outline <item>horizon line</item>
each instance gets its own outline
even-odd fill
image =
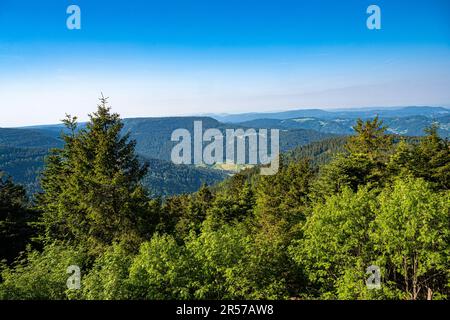
[[[359,111],[383,111],[380,109],[393,110],[393,111],[410,108],[442,108],[450,111],[450,104],[448,105],[415,105],[393,106],[382,106],[360,107],[346,107],[316,108],[312,107],[304,108],[286,109],[279,111],[244,112],[240,113],[207,113],[187,114],[164,116],[137,116],[123,117],[119,115],[122,120],[129,119],[147,119],[170,118],[179,118],[202,117],[214,118],[214,116],[223,117],[231,116],[248,115],[266,114],[283,113],[299,111],[323,111],[331,113]],[[63,125],[61,121],[57,123],[46,123],[25,125],[13,126],[0,126],[3,129],[16,129],[35,128],[45,126],[54,126]],[[85,120],[77,123],[81,124],[89,122],[89,120]]]

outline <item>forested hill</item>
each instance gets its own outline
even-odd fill
[[[193,192],[199,189],[202,184],[206,184],[211,185],[223,180],[229,174],[225,171],[215,170],[207,168],[199,168],[187,165],[175,165],[168,161],[149,158],[141,155],[140,160],[149,164],[150,170],[143,180],[144,185],[147,186],[152,196],[164,196],[176,194]],[[15,182],[24,186],[30,195],[40,190],[40,185],[39,176],[44,167],[45,158],[48,154],[48,149],[42,148],[17,148],[0,146],[0,170],[13,178]]]
[[[443,107],[417,106],[412,106],[408,107],[395,107],[352,109],[331,110],[311,109],[302,109],[278,112],[256,113],[230,114],[221,115],[219,114],[211,114],[210,116],[220,121],[227,123],[238,123],[260,119],[271,119],[284,120],[298,118],[317,118],[326,120],[339,119],[350,119],[355,120],[359,118],[364,119],[369,119],[378,116],[383,119],[390,118],[402,118],[414,116],[423,116],[429,118],[436,118],[450,114],[450,109]]]
[[[48,149],[44,148],[37,148],[33,147],[27,148],[19,148],[4,146],[0,146],[0,169],[13,178],[15,182],[24,186],[30,194],[31,194],[39,190],[39,174],[42,170],[44,165],[44,159],[48,153]]]
[[[437,125],[437,131],[441,137],[448,137],[450,133],[450,117],[448,109],[427,107],[412,107],[397,109],[329,112],[321,110],[302,110],[272,114],[256,114],[260,117],[270,118],[256,118],[254,114],[245,115],[238,119],[253,119],[242,123],[223,123],[211,117],[172,117],[150,118],[132,118],[124,119],[122,133],[129,133],[131,138],[137,141],[136,151],[142,158],[150,162],[152,169],[144,181],[154,195],[168,195],[195,191],[203,183],[213,184],[223,179],[228,173],[206,168],[198,168],[191,166],[176,166],[169,163],[171,151],[176,142],[171,141],[171,135],[174,130],[183,128],[193,132],[194,121],[201,121],[203,129],[216,128],[225,133],[225,129],[252,128],[280,128],[280,151],[286,152],[297,148],[297,152],[310,154],[314,162],[322,164],[329,160],[334,151],[338,151],[344,140],[338,136],[354,134],[353,126],[358,115],[367,117],[379,113],[386,116],[383,120],[388,133],[405,136],[418,136],[424,134],[424,129],[434,124]],[[0,128],[0,169],[13,177],[15,181],[26,186],[30,193],[39,189],[38,176],[43,167],[45,156],[50,148],[62,147],[61,132],[68,132],[62,124],[16,128]],[[239,115],[233,118],[223,117],[224,120],[237,120]],[[83,129],[86,123],[80,123],[78,128]],[[323,147],[327,152],[320,152]]]
[[[170,117],[168,118],[140,118],[124,119],[124,132],[129,132],[131,138],[136,140],[137,144],[136,148],[137,152],[151,158],[156,158],[164,160],[170,160],[171,151],[176,142],[171,142],[171,135],[174,130],[179,129],[186,129],[193,134],[194,130],[194,121],[201,121],[203,130],[214,128],[218,129],[225,135],[225,129],[241,129],[253,128],[256,130],[267,128],[274,128],[269,126],[261,126],[251,127],[233,124],[225,124],[209,117]],[[318,141],[335,135],[330,133],[307,129],[294,129],[292,130],[284,130],[280,132],[280,150],[284,152],[300,145],[304,145],[314,141]]]
[[[61,132],[65,131],[64,127],[60,125],[42,126],[28,128],[0,128],[0,170],[12,177],[15,182],[25,186],[29,193],[32,194],[40,190],[39,181],[39,176],[44,166],[44,160],[52,148],[62,147],[64,143],[61,138]],[[197,168],[193,166],[181,165],[175,165],[168,161],[158,159],[160,146],[164,144],[164,140],[161,136],[157,137],[155,133],[159,131],[157,124],[153,130],[144,135],[141,131],[132,137],[139,138],[138,145],[144,144],[140,149],[145,150],[145,145],[149,146],[150,151],[140,155],[141,161],[149,164],[150,169],[143,182],[149,189],[152,196],[165,196],[174,194],[194,192],[203,184],[213,184],[223,180],[228,174],[227,172],[205,168]],[[145,143],[148,138],[150,144]]]
[[[282,120],[274,119],[258,119],[239,123],[243,126],[256,127],[270,127],[282,129],[306,129],[329,133],[344,135],[354,134],[353,126],[356,120],[352,118],[338,118],[328,119],[312,117],[298,117],[296,118]],[[416,115],[400,117],[383,117],[383,122],[387,127],[387,133],[409,136],[420,136],[424,135],[424,129],[435,124],[438,126],[438,132],[441,137],[450,137],[450,115],[446,114],[438,114],[432,117],[428,117],[423,115]]]
[[[124,126],[121,133],[129,133],[131,139],[136,140],[136,151],[143,156],[150,158],[170,161],[171,150],[177,142],[171,141],[171,135],[174,130],[179,129],[186,129],[193,134],[194,121],[201,121],[203,130],[214,128],[218,129],[225,135],[225,129],[244,129],[253,128],[257,130],[267,128],[276,128],[271,126],[261,126],[251,127],[235,124],[225,124],[209,117],[165,117],[161,118],[131,118],[123,119]],[[44,147],[60,147],[62,143],[60,136],[61,132],[68,132],[62,125],[47,125],[45,126],[37,126],[12,129],[0,129],[0,145],[15,147],[25,146]],[[284,152],[294,147],[334,136],[334,134],[326,132],[320,132],[311,129],[291,128],[287,130],[280,131],[280,150]],[[85,123],[79,123],[79,129],[85,128]],[[39,133],[36,137],[32,137],[35,133]]]
[[[45,130],[38,129],[6,128],[0,128],[0,146],[12,147],[19,148],[41,148],[48,149],[57,147],[61,147],[63,143],[60,137],[59,132],[48,132]]]
[[[175,194],[194,192],[203,184],[211,185],[223,180],[229,173],[225,171],[211,168],[201,168],[190,165],[175,165],[170,162],[171,151],[176,142],[171,141],[171,134],[175,129],[183,128],[193,132],[194,121],[201,121],[204,130],[211,128],[217,128],[225,134],[225,129],[246,128],[241,126],[223,124],[214,119],[206,117],[171,117],[167,118],[138,118],[124,119],[122,133],[130,133],[130,138],[137,141],[136,150],[142,161],[150,162],[150,170],[144,180],[144,184],[150,189],[152,195],[158,195],[165,196]],[[62,147],[61,132],[68,132],[62,125],[49,125],[10,129],[0,128],[0,169],[13,177],[14,181],[25,186],[30,193],[39,191],[39,181],[38,177],[44,165],[44,159],[50,149]],[[280,150],[283,152],[308,143],[324,139],[333,136],[333,134],[317,132],[313,130],[296,129],[294,130],[283,130],[280,134]],[[82,129],[86,126],[82,122],[78,129]]]
[[[194,193],[168,197],[164,200],[148,196],[142,185],[146,170],[131,144],[121,137],[121,120],[106,106],[106,99],[102,98],[89,130],[68,135],[63,152],[51,154],[44,170],[41,193],[34,204],[28,203],[23,188],[4,178],[0,178],[0,259],[4,259],[0,271],[0,299],[86,299],[90,300],[141,299],[253,299],[257,300],[286,299],[441,300],[450,298],[450,141],[439,136],[436,125],[428,128],[425,135],[414,141],[387,133],[379,119],[355,121],[355,134],[345,140],[337,138],[296,149],[288,161],[282,161],[278,173],[268,176],[255,174],[257,168],[236,174],[213,188],[204,186]],[[77,266],[83,271],[79,290],[67,290],[67,266]],[[308,158],[324,156],[313,168]],[[379,280],[370,282],[368,272],[379,275]]]

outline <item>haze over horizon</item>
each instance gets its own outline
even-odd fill
[[[0,105],[2,112],[0,127],[11,127],[59,123],[66,113],[79,116],[85,122],[88,113],[93,112],[101,92],[109,96],[112,109],[123,117],[169,116],[219,113],[276,112],[300,109],[318,109],[408,106],[450,106],[450,2],[443,0],[388,1],[384,0],[369,1],[363,0],[337,1],[327,0],[302,2],[291,0],[272,1],[198,0],[187,3],[180,0],[156,1],[66,1],[25,1],[26,5],[10,0],[4,0],[0,5]],[[381,7],[382,30],[368,30],[366,26],[366,9],[371,3]],[[81,9],[81,30],[68,30],[66,26],[66,7],[76,3]]]
[[[229,122],[228,117],[239,119],[239,116],[252,115],[259,115],[254,119],[264,119],[264,117],[260,117],[260,115],[275,115],[299,111],[322,111],[335,112],[340,118],[342,113],[346,113],[372,111],[399,111],[399,117],[402,117],[401,111],[411,108],[427,108],[446,109],[450,113],[450,106],[376,106],[372,107],[341,108],[297,108],[286,110],[282,109],[278,110],[272,110],[257,112],[259,111],[248,112],[226,113],[208,113],[186,114],[163,116],[140,116],[124,117],[119,114],[122,119],[136,119],[159,118],[202,117],[207,117],[214,118],[220,122]],[[4,127],[0,126],[0,128],[27,128],[63,125],[61,121],[49,123],[30,124],[15,126],[6,126]],[[77,114],[78,119],[78,123],[86,123],[88,119],[79,118]],[[232,120],[231,123],[238,123],[242,121]],[[269,117],[266,119],[277,119],[277,117]],[[111,111],[115,112],[113,107]],[[292,119],[289,117],[285,119]]]

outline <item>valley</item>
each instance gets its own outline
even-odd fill
[[[450,109],[432,107],[410,107],[397,109],[337,111],[333,112],[315,109],[291,111],[276,113],[257,113],[236,115],[201,117],[127,118],[123,120],[124,125],[123,132],[130,133],[130,138],[136,140],[136,150],[142,160],[149,164],[150,170],[143,182],[153,196],[166,196],[194,192],[203,184],[214,185],[230,175],[249,166],[220,164],[210,165],[177,165],[170,162],[170,155],[175,142],[170,141],[172,132],[179,128],[185,128],[192,133],[194,121],[202,121],[203,129],[216,128],[223,132],[227,129],[248,128],[280,129],[280,152],[291,154],[308,154],[312,160],[318,163],[326,162],[333,152],[341,151],[344,137],[353,133],[352,127],[358,117],[366,119],[380,114],[389,134],[404,136],[422,136],[425,128],[437,123],[438,131],[442,137],[450,137]],[[24,185],[30,194],[39,191],[39,175],[44,166],[45,157],[52,148],[60,148],[63,144],[60,134],[66,130],[61,124],[14,128],[0,128],[0,170],[11,176],[15,182]],[[325,148],[327,152],[320,152],[321,148]],[[85,126],[81,122],[80,129]],[[320,148],[321,141],[325,141]]]

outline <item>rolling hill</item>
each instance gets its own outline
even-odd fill
[[[295,118],[282,120],[276,119],[259,119],[238,123],[243,126],[266,127],[289,130],[298,129],[314,130],[318,132],[342,135],[354,134],[352,127],[355,123],[355,119],[351,118],[344,118],[328,119],[308,117]],[[439,134],[444,137],[450,137],[450,115],[444,115],[433,117],[429,117],[421,115],[389,118],[381,118],[384,124],[388,127],[387,131],[393,134],[413,136],[420,136],[424,134],[424,129],[431,126],[433,123],[437,123],[439,127]]]
[[[238,123],[260,119],[272,119],[283,120],[297,118],[308,118],[310,117],[330,120],[331,119],[337,119],[341,118],[352,119],[362,118],[363,119],[372,118],[377,115],[381,118],[389,118],[415,116],[423,116],[432,118],[450,114],[450,109],[442,107],[416,106],[409,107],[389,107],[377,108],[324,110],[318,109],[303,109],[279,112],[255,113],[229,114],[210,114],[209,116],[222,122],[229,123]]]
[[[171,134],[175,129],[184,128],[193,133],[193,121],[202,121],[203,130],[210,128],[217,128],[225,135],[225,129],[252,128],[257,130],[263,128],[280,128],[280,152],[292,151],[290,156],[309,155],[319,163],[326,162],[330,154],[341,149],[344,140],[343,135],[352,135],[356,117],[369,118],[379,114],[390,133],[405,136],[418,136],[423,134],[423,130],[434,123],[438,123],[440,136],[450,137],[450,109],[426,107],[410,107],[408,108],[386,108],[388,109],[327,111],[317,109],[292,111],[268,114],[258,114],[230,115],[220,119],[230,121],[225,123],[211,117],[173,117],[151,118],[123,118],[124,127],[122,132],[130,134],[130,138],[136,140],[136,151],[142,159],[150,164],[150,171],[143,181],[153,196],[163,196],[196,191],[203,183],[214,184],[228,176],[233,168],[217,165],[213,166],[175,165],[170,160],[171,151],[176,142],[171,142]],[[15,181],[26,186],[30,193],[39,190],[39,175],[44,165],[44,159],[51,148],[62,147],[61,132],[65,130],[61,124],[15,128],[0,128],[0,169],[13,177]],[[244,118],[248,121],[231,123]],[[86,124],[80,123],[80,129],[84,128]]]
[[[165,196],[174,194],[194,192],[204,183],[211,185],[222,180],[231,173],[220,166],[208,167],[197,167],[193,165],[175,165],[170,160],[171,151],[176,142],[171,142],[171,134],[175,129],[184,128],[192,132],[194,121],[202,121],[203,129],[217,128],[223,132],[227,129],[245,128],[244,126],[224,124],[212,118],[204,117],[172,117],[168,118],[132,118],[123,120],[124,125],[123,132],[130,133],[130,138],[136,140],[136,150],[142,159],[150,164],[150,171],[143,181],[153,196]],[[39,190],[39,175],[44,165],[44,159],[51,148],[61,147],[63,142],[59,135],[65,130],[60,124],[9,129],[0,128],[0,169],[13,177],[15,181],[26,186],[30,194]],[[280,131],[280,150],[284,152],[297,146],[331,137],[330,133],[323,133],[307,129],[295,129]],[[79,124],[82,129],[84,124]]]
[[[141,156],[141,159],[149,164],[149,171],[143,180],[144,185],[148,188],[152,196],[166,196],[175,194],[195,192],[204,183],[211,185],[221,181],[228,176],[228,172],[206,168],[199,168],[187,165],[176,165],[168,161],[148,158]],[[0,170],[13,177],[14,181],[25,186],[30,194],[34,193],[40,190],[39,185],[39,176],[44,167],[45,157],[48,153],[48,149],[42,148],[19,148],[0,146]]]

